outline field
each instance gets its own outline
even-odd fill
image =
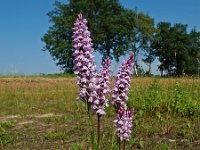
[[[57,150],[75,150],[90,149],[90,134],[87,114],[84,103],[76,99],[78,92],[78,87],[76,84],[76,79],[72,77],[0,77],[0,149],[4,150],[42,150],[46,149]],[[135,108],[135,115],[133,133],[131,138],[127,145],[127,149],[164,150],[193,150],[200,150],[200,79],[186,78],[150,78],[134,77],[132,79],[131,88],[128,105]],[[117,150],[115,130],[112,122],[115,118],[115,114],[112,108],[107,110],[107,114],[103,119],[103,124],[101,130],[102,135],[101,146],[101,150]]]

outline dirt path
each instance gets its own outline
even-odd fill
[[[24,118],[37,118],[35,119],[39,118],[43,118],[54,117],[60,117],[64,115],[65,114],[57,114],[51,113],[48,113],[44,114],[32,115],[28,115]],[[19,115],[9,115],[5,116],[1,116],[0,119],[0,124],[1,122],[5,122],[15,119],[22,119],[23,117]]]

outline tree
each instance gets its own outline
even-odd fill
[[[148,71],[146,73],[150,75],[151,75],[151,66],[154,60],[155,60],[154,49],[150,48],[147,50],[146,51],[145,56],[146,56],[143,60],[143,61],[148,67]]]
[[[153,49],[151,44],[152,44],[155,38],[155,37],[157,30],[155,30],[155,34],[152,36],[151,37],[149,41],[147,43],[148,47],[147,45],[147,48],[145,48],[144,53],[145,58],[142,59],[144,63],[148,66],[148,70],[146,72],[147,75],[151,75],[152,74],[151,71],[152,64],[156,57],[155,53],[155,49]]]
[[[152,48],[154,49],[156,56],[158,56],[161,63],[159,67],[161,71],[161,72],[165,70],[170,75],[174,74],[179,75],[183,75],[184,73],[189,74],[193,74],[198,72],[198,62],[197,60],[200,46],[199,39],[199,34],[196,30],[192,30],[190,34],[187,31],[187,25],[180,24],[176,24],[173,26],[168,22],[160,22],[157,27],[159,31],[156,35],[154,40],[152,44]]]
[[[169,45],[168,47],[169,42],[167,42],[168,37],[170,34],[170,30],[171,24],[168,22],[162,22],[157,25],[157,27],[158,31],[151,45],[152,49],[155,49],[155,55],[159,57],[159,60],[161,63],[159,67],[159,69],[161,72],[161,77],[162,75],[164,70],[168,70],[166,71],[170,72],[170,62],[172,62],[171,57],[172,59],[171,53],[169,53],[169,47],[168,49]]]
[[[190,33],[190,35],[189,33],[190,38],[188,42],[190,46],[189,51],[189,60],[186,65],[186,69],[185,69],[188,74],[197,74],[199,73],[200,61],[199,62],[200,58],[200,32],[198,32],[197,33],[196,28],[193,28]]]
[[[95,50],[99,52],[103,55],[103,59],[108,56],[117,60],[120,56],[125,54],[130,51],[137,53],[144,48],[146,43],[151,36],[154,31],[154,21],[147,15],[145,15],[136,11],[123,8],[117,0],[92,0],[94,1],[86,0],[78,1],[74,0],[70,0],[66,5],[60,2],[56,2],[54,10],[51,11],[47,14],[50,18],[51,25],[48,30],[46,34],[42,38],[42,40],[45,44],[43,50],[49,52],[53,58],[61,68],[68,72],[72,72],[72,64],[73,60],[72,53],[72,41],[71,37],[73,24],[78,13],[82,12],[83,16],[88,20],[88,27],[91,32]]]

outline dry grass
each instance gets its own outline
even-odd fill
[[[0,149],[7,149],[11,150],[16,149],[29,149],[33,150],[56,149],[88,149],[90,142],[90,138],[88,126],[88,119],[86,113],[84,104],[76,99],[78,92],[78,87],[76,84],[75,78],[53,78],[31,77],[1,77],[0,82]],[[129,106],[133,106],[136,107],[136,114],[133,136],[126,148],[131,149],[200,149],[198,142],[200,139],[200,133],[199,128],[200,124],[200,120],[197,107],[194,108],[195,113],[197,110],[197,115],[188,116],[188,115],[183,116],[180,112],[174,116],[163,110],[168,103],[174,98],[174,94],[177,82],[181,83],[181,89],[184,93],[180,93],[180,97],[188,98],[200,107],[200,79],[176,78],[156,79],[156,85],[152,84],[155,79],[149,78],[139,78],[132,78]],[[113,110],[108,110],[108,115],[103,118],[103,125],[104,133],[102,143],[102,149],[108,150],[111,149],[116,149],[116,143],[113,124],[114,114]],[[152,93],[154,94],[152,98],[158,99],[154,102],[160,106],[146,111],[143,110],[145,103],[151,100]]]

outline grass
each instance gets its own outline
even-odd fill
[[[35,149],[39,150],[50,149],[54,150],[59,149],[81,150],[90,148],[90,139],[87,113],[84,104],[76,99],[78,92],[78,88],[74,77],[46,77],[37,76],[27,77],[23,76],[15,77],[5,77],[0,77],[0,149],[10,150],[15,149]],[[181,150],[200,149],[200,86],[200,79],[196,78],[139,78],[132,78],[130,97],[128,103],[129,107],[135,107],[135,116],[133,133],[131,138],[127,145],[127,149],[164,150]],[[109,109],[106,116],[102,118],[103,124],[103,131],[101,146],[101,150],[117,150],[116,136],[114,130],[113,122],[115,115],[113,110]]]

